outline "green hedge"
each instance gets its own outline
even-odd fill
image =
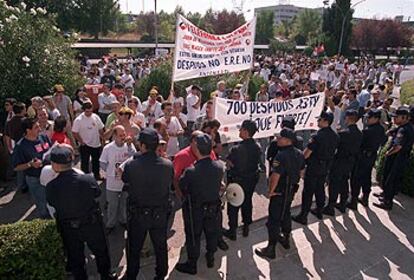
[[[409,164],[406,169],[405,167],[403,178],[403,183],[402,187],[401,192],[409,196],[414,197],[414,150],[412,150],[410,157]],[[388,145],[385,145],[380,151],[377,159],[376,166],[376,178],[378,183],[381,184],[381,182],[383,174],[385,159],[385,154]]]
[[[19,222],[12,224],[0,226],[0,279],[30,279],[34,280],[37,279],[41,280],[50,279],[64,279],[65,275],[64,255],[63,254],[62,243],[54,221],[35,220],[28,222]]]
[[[401,89],[400,96],[401,104],[414,104],[414,79],[405,82],[401,85]]]

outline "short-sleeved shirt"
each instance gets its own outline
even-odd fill
[[[193,166],[197,159],[195,155],[192,151],[190,146],[178,152],[175,156],[173,161],[174,171],[174,176],[175,180],[179,180],[179,179],[185,170],[189,167]],[[210,158],[213,160],[217,159],[213,150],[210,154]]]
[[[179,145],[177,136],[169,136],[166,152],[168,156],[175,156],[175,155],[179,150]],[[176,134],[181,131],[183,131],[179,121],[176,117],[172,116],[169,123],[168,124],[166,129],[169,135],[172,134]],[[167,118],[163,117],[159,119],[166,124],[166,119]]]
[[[62,116],[63,116],[68,120],[70,120],[70,116],[69,109],[72,105],[72,102],[70,98],[66,95],[62,95],[62,98],[59,98],[59,96],[55,95],[53,97],[54,104],[55,102],[56,107],[59,111]]]
[[[149,127],[153,127],[154,122],[161,117],[163,113],[161,107],[161,102],[160,104],[157,100],[154,105],[150,105],[149,101],[147,100],[142,103],[142,111],[144,112],[147,110],[148,106],[151,106],[149,113],[148,114],[146,117],[147,124]]]
[[[196,120],[200,113],[200,108],[193,108],[194,105],[199,101],[199,97],[191,93],[186,97],[187,107],[187,115],[188,121],[192,121],[194,122]]]
[[[83,113],[78,116],[75,120],[73,124],[72,131],[79,134],[85,144],[86,145],[93,148],[97,148],[101,146],[100,135],[99,131],[104,128],[104,126],[100,118],[96,114],[92,113],[92,115],[88,117]]]
[[[125,143],[122,147],[118,147],[114,141],[104,147],[102,153],[100,157],[100,162],[107,164],[106,175],[106,186],[107,190],[114,191],[122,191],[122,190],[124,184],[121,178],[116,176],[116,169],[131,156],[136,152],[134,145],[129,145]]]
[[[115,102],[116,101],[116,97],[112,93],[106,94],[104,93],[100,93],[98,96],[99,109],[99,113],[108,114],[112,113],[111,112],[111,109],[104,109],[105,104],[106,105],[109,105]]]
[[[51,147],[51,143],[48,137],[43,135],[39,135],[37,139],[34,141],[29,140],[25,137],[18,141],[14,149],[12,158],[13,166],[15,167],[21,164],[27,163],[35,159],[43,160],[43,155],[48,152]],[[36,177],[40,177],[41,168],[35,168],[31,167],[31,168],[25,170],[24,172],[26,176]]]

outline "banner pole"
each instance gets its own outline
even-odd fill
[[[175,69],[176,59],[177,57],[176,52],[178,48],[177,47],[178,26],[178,23],[181,15],[177,13],[176,24],[175,41],[175,45],[174,49],[172,70],[171,83],[170,92],[169,96],[167,100],[170,102],[174,101],[173,100],[174,83]]]

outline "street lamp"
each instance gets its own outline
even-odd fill
[[[155,23],[155,54],[157,53],[158,45],[158,28],[157,11],[157,0],[154,0],[154,6],[155,10],[154,14],[155,20],[154,19]]]
[[[353,4],[344,14],[344,12],[341,7],[337,4],[336,6],[341,12],[343,16],[342,26],[341,27],[341,31],[340,40],[338,48],[338,55],[340,55],[342,51],[342,47],[343,41],[344,31],[346,20],[352,9],[363,2],[367,1],[365,0],[361,0]]]

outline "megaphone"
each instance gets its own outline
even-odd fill
[[[227,202],[233,206],[236,207],[240,207],[244,200],[244,192],[242,188],[239,184],[235,183],[230,183],[225,190],[222,196],[222,198],[223,202]]]

